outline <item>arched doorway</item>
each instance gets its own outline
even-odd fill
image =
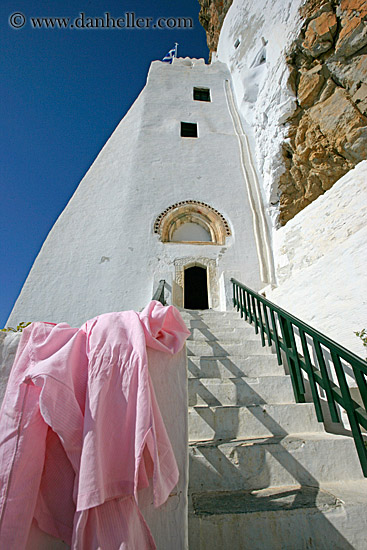
[[[208,296],[207,273],[207,269],[199,266],[195,266],[184,269],[184,308],[189,309],[208,309]]]
[[[154,233],[159,234],[161,242],[194,242],[203,244],[224,245],[227,237],[231,236],[231,231],[228,222],[221,213],[209,205],[200,201],[192,200],[186,200],[174,204],[166,208],[156,219],[154,223]],[[181,234],[180,230],[182,225],[188,225]]]

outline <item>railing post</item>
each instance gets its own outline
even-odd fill
[[[247,304],[249,319],[249,323],[252,324],[253,320],[253,316],[251,308],[251,302],[250,295],[247,291],[246,293],[246,296]]]
[[[286,318],[278,314],[281,329],[284,343],[286,347],[284,351],[286,355],[289,369],[296,402],[299,403],[305,403],[304,389],[302,381],[300,384],[300,374],[299,369],[295,359],[297,355],[297,349],[295,349],[295,343],[291,336],[291,328],[289,327],[289,323]]]
[[[267,307],[265,304],[263,307],[265,324],[267,337],[269,347],[270,345],[271,347],[272,341],[271,332],[269,322],[267,311]]]
[[[243,311],[243,291],[240,287],[239,289],[239,293],[240,307],[240,315],[242,319],[244,314]]]
[[[308,375],[310,387],[312,395],[316,413],[317,418],[319,422],[323,422],[324,420],[321,404],[317,388],[312,364],[304,331],[300,329],[300,335],[302,346],[305,364],[306,371]]]
[[[152,300],[156,300],[160,302],[162,305],[166,305],[164,298],[164,288],[166,283],[167,282],[163,279],[159,281],[159,283],[158,287],[156,291],[153,295]]]
[[[262,317],[261,306],[261,302],[257,300],[256,299],[257,311],[258,309],[259,323],[260,331],[261,341],[263,348],[265,345],[264,326],[264,325]]]
[[[347,414],[357,450],[364,476],[367,476],[367,454],[360,428],[355,416],[355,411],[343,368],[339,357],[332,349],[331,355],[335,370],[340,386],[341,391],[345,405],[345,409]]]
[[[326,395],[332,421],[336,423],[340,423],[339,415],[335,403],[328,373],[325,361],[320,344],[317,340],[313,339],[315,349],[319,367],[321,376],[324,384],[324,388]]]
[[[239,310],[239,289],[238,285],[235,286],[236,298],[236,307],[238,313]]]
[[[367,409],[367,386],[364,374],[360,371],[358,367],[353,367],[352,365],[352,369],[359,389],[360,395],[364,405],[365,409]]]
[[[243,296],[244,312],[245,320],[248,321],[249,314],[248,312],[247,297],[247,293],[245,289],[243,289]]]
[[[276,351],[278,363],[279,366],[283,364],[280,348],[278,330],[274,312],[271,308],[270,313],[273,330],[275,347],[276,347]]]
[[[255,299],[253,295],[251,295],[250,299],[252,307],[253,318],[254,322],[255,332],[257,335],[259,330],[258,325],[258,321],[256,313],[256,310]]]

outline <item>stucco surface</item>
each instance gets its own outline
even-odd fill
[[[275,262],[279,287],[267,292],[268,298],[359,355],[366,356],[366,350],[354,333],[367,326],[367,273],[366,269],[367,217],[367,161],[363,161],[339,180],[331,189],[298,214],[283,227],[277,230],[274,237],[274,248]]]

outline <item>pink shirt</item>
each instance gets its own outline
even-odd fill
[[[0,548],[19,550],[26,547],[29,530],[34,517],[42,530],[80,550],[155,549],[154,541],[137,505],[137,490],[149,484],[148,478],[152,477],[155,507],[163,504],[178,480],[178,469],[156,401],[148,370],[146,346],[173,354],[181,349],[189,333],[178,311],[173,306],[165,307],[153,300],[140,314],[132,311],[104,314],[86,322],[79,330],[66,324],[33,323],[24,330],[10,377],[0,416]]]

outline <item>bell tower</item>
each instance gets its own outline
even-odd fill
[[[23,320],[64,321],[77,326],[87,319],[104,312],[143,308],[150,299],[160,279],[166,280],[166,301],[181,307],[201,306],[221,310],[231,307],[230,276],[244,279],[253,288],[258,289],[268,282],[268,266],[264,268],[264,242],[258,227],[256,205],[248,182],[243,157],[243,146],[230,92],[230,75],[226,66],[218,61],[208,66],[202,59],[177,58],[170,65],[156,60],[150,67],[146,86],[107,142],[81,182],[48,236],[31,270],[9,319],[10,325]],[[204,295],[199,303],[195,293]]]

